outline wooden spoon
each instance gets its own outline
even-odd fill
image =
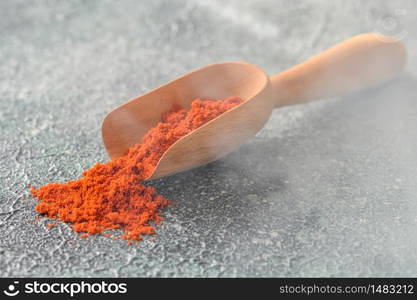
[[[175,103],[187,108],[194,99],[221,99],[232,96],[237,96],[248,100],[195,130],[180,139],[168,148],[147,180],[159,178],[202,165],[220,158],[234,150],[261,129],[270,116],[272,109],[288,105],[301,103],[321,98],[340,95],[372,86],[381,82],[401,71],[406,63],[406,50],[402,42],[379,34],[362,34],[349,39],[334,46],[303,63],[270,78],[267,74],[254,65],[243,62],[226,62],[209,65],[193,71],[150,92],[127,102],[116,108],[105,117],[102,126],[102,136],[107,151],[111,158],[125,155],[130,147],[139,142],[146,132],[160,121],[161,115],[171,109]]]

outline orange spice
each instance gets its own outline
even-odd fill
[[[130,241],[140,241],[144,235],[151,235],[155,233],[154,224],[158,224],[162,221],[161,210],[169,205],[171,201],[157,193],[154,187],[142,185],[142,181],[151,173],[162,155],[175,141],[223,113],[245,101],[238,97],[232,97],[220,101],[195,99],[192,103],[189,111],[179,106],[174,107],[162,116],[162,120],[143,137],[141,142],[131,147],[126,155],[112,160],[106,163],[97,163],[90,169],[84,172],[78,180],[61,183],[51,183],[37,189],[31,188],[30,193],[40,201],[34,209],[46,217],[60,220],[72,224],[70,228],[81,233],[83,238],[91,234],[103,233],[105,230],[120,229],[124,231],[122,238]]]
[[[50,229],[54,228],[57,224],[58,223],[49,223],[48,225],[47,223],[47,228]]]

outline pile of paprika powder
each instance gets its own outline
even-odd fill
[[[161,210],[169,205],[171,201],[157,193],[154,187],[142,185],[143,181],[153,170],[164,152],[177,140],[228,110],[245,101],[237,96],[221,100],[203,100],[197,99],[193,101],[189,110],[176,106],[162,116],[162,120],[143,137],[141,142],[131,147],[126,155],[112,160],[106,163],[97,163],[90,169],[84,172],[78,180],[61,183],[51,183],[37,189],[31,188],[30,193],[40,201],[34,209],[45,217],[71,223],[71,228],[85,236],[101,233],[105,235],[105,230],[120,229],[124,232],[121,238],[131,241],[140,241],[144,235],[151,235],[155,233],[155,224],[162,222]]]

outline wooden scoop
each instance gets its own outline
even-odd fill
[[[105,117],[102,126],[102,135],[106,149],[111,158],[125,155],[130,147],[141,141],[146,132],[161,120],[161,115],[171,109],[174,104],[179,104],[188,109],[193,99],[222,99],[232,96],[238,96],[247,100],[178,140],[168,148],[159,161],[154,171],[147,179],[155,179],[206,164],[222,157],[234,150],[260,130],[268,119],[273,108],[306,102],[321,98],[340,95],[372,86],[381,82],[401,71],[406,63],[406,50],[402,42],[379,34],[362,34],[349,39],[292,68],[270,78],[267,74],[256,66],[243,62],[229,62],[213,64],[200,68],[124,104],[116,108]]]

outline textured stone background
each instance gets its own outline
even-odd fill
[[[417,165],[416,40],[417,3],[413,1],[244,1],[201,0],[197,1],[4,1],[0,2],[0,276],[405,276],[417,276]],[[291,66],[345,38],[366,31],[377,31],[398,36],[408,44],[410,56],[408,71],[398,79],[369,91],[353,95],[275,111],[264,129],[258,135],[225,159],[197,169],[154,182],[159,192],[180,204],[165,210],[166,221],[158,228],[158,237],[130,247],[125,241],[103,238],[81,239],[63,223],[49,231],[44,220],[31,224],[37,214],[32,209],[37,202],[28,195],[26,186],[73,179],[97,161],[107,161],[100,135],[100,126],[103,116],[117,105],[197,67],[218,61],[241,60],[255,63],[272,74]]]

